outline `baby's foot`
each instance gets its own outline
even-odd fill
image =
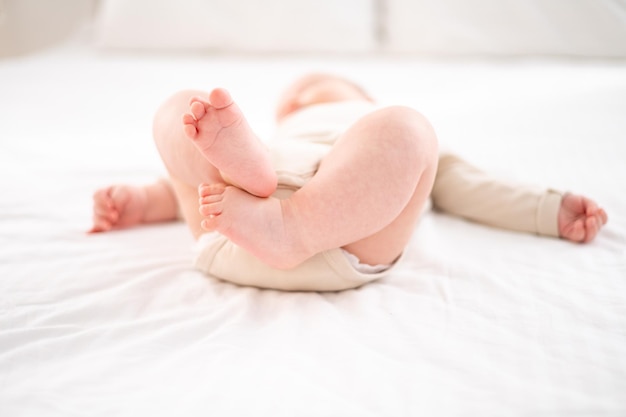
[[[183,116],[184,132],[191,139],[198,149],[222,174],[225,180],[257,196],[266,197],[272,194],[276,188],[276,176],[270,161],[268,151],[251,129],[240,110],[226,90],[222,89],[216,89],[211,92],[208,100],[198,97],[191,98],[190,111]]]
[[[222,184],[212,184],[199,186],[200,204],[199,213],[206,218],[201,223],[202,228],[207,231],[216,231],[227,237],[234,243],[240,246],[270,266],[282,269],[294,267],[312,255],[305,248],[294,226],[293,218],[284,207],[281,201],[275,198],[260,198],[252,195],[236,187]]]
[[[608,220],[607,213],[592,200],[584,196],[567,193],[563,197],[558,215],[558,225],[560,237],[575,242],[587,243],[594,239],[598,232]]]
[[[93,225],[89,232],[91,233],[104,232],[116,229],[126,228],[138,224],[142,222],[146,211],[147,196],[145,188],[127,185],[116,185],[97,190],[93,197],[94,202],[93,211]]]

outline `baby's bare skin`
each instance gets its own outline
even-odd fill
[[[271,266],[286,268],[297,265],[314,254],[304,243],[299,231],[293,211],[289,209],[287,201],[274,198],[263,198],[252,195],[237,187],[218,183],[218,184],[204,184],[199,187],[200,203],[200,213],[205,217],[200,224],[205,231],[217,231],[258,258]]]
[[[184,132],[193,142],[201,154],[226,177],[225,180],[254,195],[264,197],[271,195],[276,190],[277,182],[276,175],[272,167],[267,149],[257,137],[248,124],[245,118],[226,90],[222,89],[216,89],[211,92],[208,101],[201,97],[195,97],[191,100],[188,113],[183,116]]]
[[[170,221],[176,219],[178,210],[176,198],[171,186],[167,180],[161,180],[147,186],[121,185],[113,185],[97,190],[93,197],[93,224],[90,233],[103,232],[131,227],[140,224]]]
[[[594,201],[586,197],[579,195],[568,193],[563,196],[558,216],[558,228],[560,237],[574,242],[587,243],[593,240],[603,226],[607,223],[608,217],[604,209],[600,208]]]

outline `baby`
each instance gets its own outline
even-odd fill
[[[607,221],[606,212],[585,196],[510,184],[493,178],[451,154],[439,152],[436,134],[426,118],[414,110],[403,106],[378,107],[363,89],[347,79],[327,74],[309,74],[290,84],[280,99],[276,114],[278,125],[276,139],[268,145],[259,140],[226,89],[216,89],[210,92],[182,91],[169,98],[156,113],[152,135],[170,177],[145,186],[113,185],[95,192],[92,232],[103,232],[144,223],[171,221],[182,215],[201,247],[196,266],[209,274],[240,284],[282,289],[311,290],[335,290],[355,287],[387,274],[398,261],[429,197],[435,208],[482,223],[513,230],[558,237],[577,242],[590,242]]]

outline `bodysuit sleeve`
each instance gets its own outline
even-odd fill
[[[478,169],[462,159],[452,154],[447,153],[440,155],[438,170],[432,193],[433,205],[435,209],[479,223],[499,228],[548,236],[559,237],[557,217],[563,195],[554,190],[513,183],[498,179]]]

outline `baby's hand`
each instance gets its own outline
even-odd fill
[[[560,237],[574,242],[587,243],[594,239],[597,234],[602,227],[607,222],[608,218],[606,213],[603,209],[598,207],[594,201],[586,197],[567,193],[563,197],[558,215],[558,228]]]
[[[145,213],[147,196],[144,189],[138,187],[126,185],[117,185],[104,188],[95,192],[93,198],[94,202],[93,211],[93,225],[89,233],[105,232],[114,229],[129,227],[142,222]]]

